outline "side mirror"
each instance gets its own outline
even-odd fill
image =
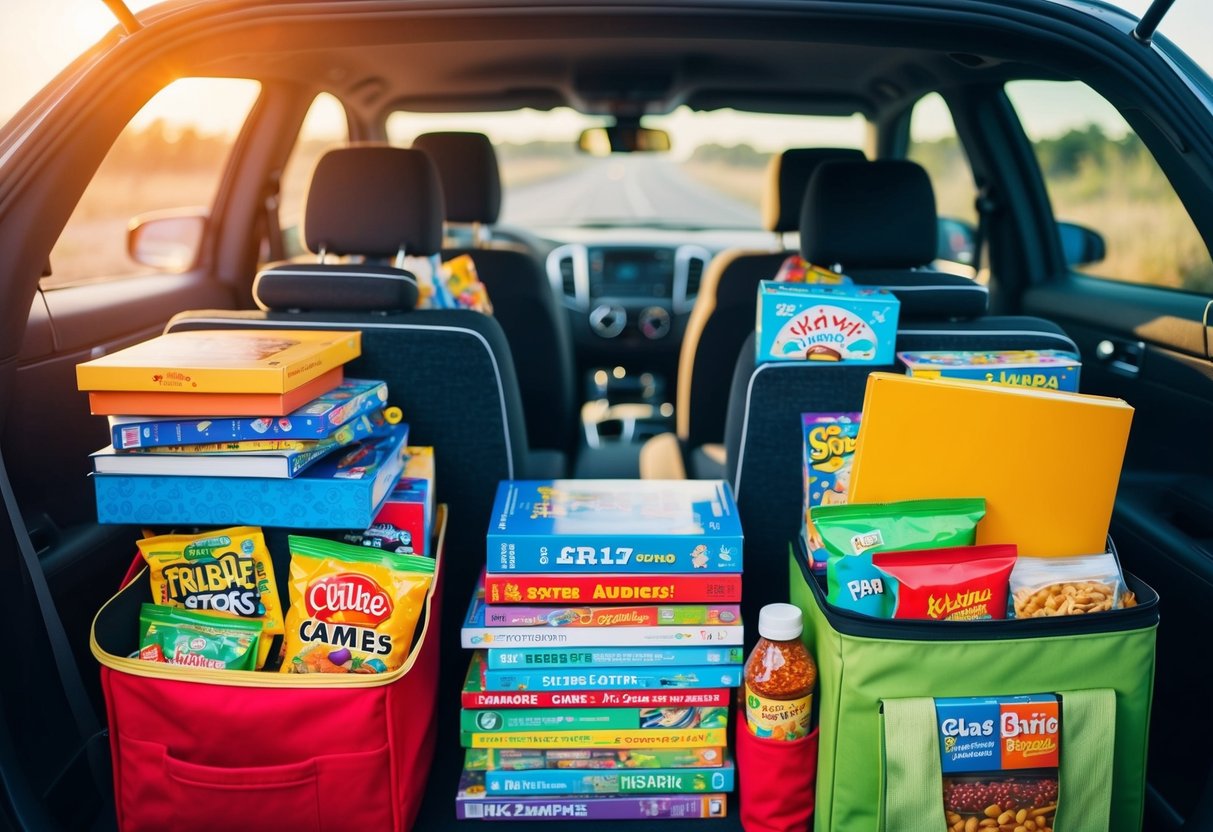
[[[208,224],[208,214],[205,208],[187,208],[150,212],[138,215],[129,221],[127,231],[127,254],[134,262],[166,272],[184,272],[193,267],[197,262],[202,240]]]
[[[577,147],[582,152],[597,156],[604,156],[614,153],[649,152],[668,152],[671,148],[670,136],[667,131],[637,126],[633,124],[617,124],[613,126],[589,128],[583,130],[578,139]]]
[[[936,259],[971,266],[975,265],[976,230],[971,224],[957,219],[940,216],[937,220],[937,246]]]
[[[1106,258],[1106,242],[1102,235],[1093,229],[1074,223],[1061,221],[1056,224],[1067,266],[1074,267],[1099,263]]]

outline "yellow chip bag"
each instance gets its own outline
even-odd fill
[[[269,552],[260,528],[245,526],[217,530],[200,535],[164,535],[140,539],[137,544],[151,571],[152,602],[159,604],[226,616],[261,620],[263,636],[259,641],[257,668],[263,666],[269,655],[274,635],[284,633],[281,607]]]
[[[290,605],[286,619],[285,658],[280,671],[290,673],[386,673],[400,668],[408,656],[416,628],[436,564],[429,558],[395,553],[314,538],[290,536]]]

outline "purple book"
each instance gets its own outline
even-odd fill
[[[485,795],[484,772],[464,770],[456,800],[456,819],[501,820],[562,820],[573,819],[596,820],[635,820],[721,818],[727,815],[727,796],[723,794],[639,795],[601,795],[578,797],[492,797]]]

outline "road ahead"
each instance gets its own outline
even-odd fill
[[[617,221],[622,224],[673,223],[723,228],[732,227],[760,228],[760,217],[756,207],[733,198],[692,179],[668,158],[635,154],[591,160],[570,174],[507,190],[503,203],[502,222],[525,227],[555,226]]]

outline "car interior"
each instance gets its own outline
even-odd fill
[[[0,686],[0,818],[5,828],[115,829],[112,797],[91,772],[104,747],[71,713],[107,714],[89,639],[91,620],[127,575],[140,528],[98,524],[89,454],[108,443],[108,428],[76,386],[75,365],[166,332],[234,328],[360,329],[364,348],[350,375],[385,380],[417,443],[435,446],[439,502],[448,506],[435,750],[414,829],[473,829],[451,810],[461,765],[458,694],[468,665],[458,632],[483,563],[484,540],[498,480],[564,478],[724,479],[732,486],[745,533],[747,624],[764,604],[787,600],[786,553],[801,521],[800,412],[860,410],[869,367],[843,367],[824,375],[802,362],[754,365],[756,289],[794,255],[894,293],[901,303],[898,350],[1063,349],[1082,357],[1081,392],[1122,398],[1136,410],[1110,532],[1124,566],[1160,595],[1144,829],[1213,829],[1213,728],[1203,714],[1209,677],[1199,656],[1213,605],[1213,367],[1207,310],[1213,305],[1213,88],[1205,74],[1162,37],[1134,39],[1135,18],[1101,2],[759,2],[581,3],[172,0],[116,26],[0,129],[0,436],[8,513],[0,543],[0,611],[13,643]],[[130,138],[166,128],[140,112],[165,89],[192,79],[254,82],[248,104],[214,161],[214,190],[199,198]],[[418,272],[469,254],[493,310],[418,308]],[[57,637],[42,624],[36,585],[18,555],[32,541],[75,663],[74,682],[51,659]],[[134,174],[115,203],[141,205],[108,225],[93,220],[90,193],[118,168],[120,150]],[[320,140],[308,133],[319,96],[338,114],[339,131]],[[742,158],[728,121],[752,119],[762,150]],[[1066,93],[1091,103],[1100,120],[1068,126]],[[734,814],[724,820],[668,822],[668,829],[741,829]],[[185,96],[185,111],[199,115],[226,102],[200,93]],[[1050,490],[1050,447],[1024,446]]]

